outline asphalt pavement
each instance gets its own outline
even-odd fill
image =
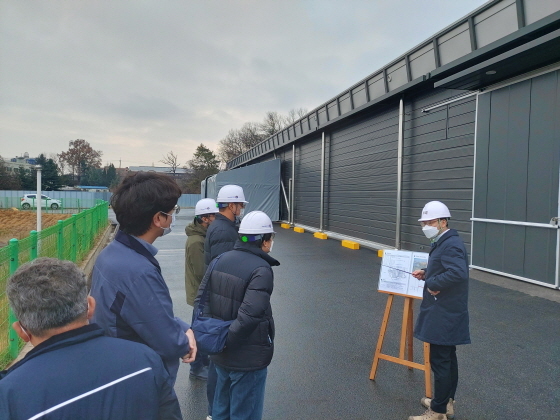
[[[264,420],[404,419],[424,412],[419,402],[424,393],[423,372],[381,360],[375,381],[369,381],[369,374],[388,295],[376,291],[381,260],[375,251],[367,249],[353,250],[343,248],[338,240],[318,240],[311,234],[282,229],[278,224],[272,256],[282,263],[274,268],[275,280],[272,304],[276,326],[275,355],[269,368],[265,396]],[[472,345],[458,346],[459,372],[456,411],[456,420],[527,419],[560,419],[560,305],[557,291],[545,290],[553,299],[532,296],[528,289],[538,288],[536,295],[543,295],[542,288],[509,279],[507,288],[470,278],[470,317]],[[159,250],[157,257],[170,290],[176,315],[189,322],[193,310],[186,302],[184,282],[184,264],[185,226],[193,220],[193,209],[182,209],[172,232],[153,243]],[[185,419],[204,420],[206,415],[205,381],[189,379],[189,365],[181,365],[175,387]],[[383,351],[398,356],[403,299],[396,296]],[[422,343],[415,340],[415,361],[422,362]],[[415,317],[420,305],[415,302]]]

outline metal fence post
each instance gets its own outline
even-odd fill
[[[17,356],[19,351],[19,338],[11,325],[17,320],[10,306],[9,313],[9,353],[14,360]],[[19,242],[16,238],[9,240],[10,258],[10,270],[9,268],[10,275],[14,273],[19,266]]]
[[[77,217],[74,213],[71,217],[72,222],[71,239],[71,251],[70,260],[74,262],[76,262],[77,258],[77,236],[78,238],[77,231],[77,225],[76,221]]]
[[[37,258],[38,252],[38,232],[34,230],[33,229],[30,233],[31,246],[30,249],[30,260],[33,260]]]
[[[92,230],[93,232],[92,237],[92,241],[93,243],[93,238],[98,235],[97,234],[99,229],[98,222],[98,215],[99,205],[98,205],[93,209],[92,216]]]
[[[57,223],[57,230],[58,228],[57,237],[57,258],[61,260],[64,260],[64,234],[63,236],[64,222],[60,219]]]

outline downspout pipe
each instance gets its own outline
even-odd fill
[[[292,153],[292,174],[291,195],[291,207],[290,211],[291,221],[292,226],[293,226],[295,222],[294,213],[295,186],[295,163],[296,165],[295,158],[295,144],[293,144]]]
[[[324,228],[324,187],[325,181],[324,183],[325,173],[325,133],[322,131],[321,166],[321,177],[320,200],[320,232],[323,232]]]
[[[401,216],[402,208],[402,180],[403,166],[404,122],[404,102],[401,97],[399,104],[399,114],[398,137],[398,142],[397,149],[398,147],[397,166],[397,186],[396,219],[395,242],[395,247],[397,250],[401,249],[401,222],[402,214]]]
[[[205,185],[204,198],[209,198],[207,197],[207,193],[208,179],[212,176],[214,175],[210,175],[205,178]]]

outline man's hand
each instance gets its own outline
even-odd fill
[[[190,363],[194,361],[196,356],[197,350],[196,341],[192,329],[190,329],[185,332],[189,342],[190,350],[186,355],[182,357],[182,362],[185,363]]]
[[[428,288],[429,289],[427,289],[429,293],[433,296],[435,296],[441,292],[439,291],[432,291],[432,290]]]
[[[425,271],[423,270],[416,270],[411,273],[413,277],[420,280],[424,280],[425,276]]]

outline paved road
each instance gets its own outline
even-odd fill
[[[368,380],[373,355],[387,296],[376,291],[380,260],[374,251],[363,249],[355,251],[341,247],[339,241],[315,239],[310,233],[301,234],[278,227],[273,254],[283,264],[275,269],[275,286],[272,302],[277,329],[276,350],[269,372],[265,400],[264,418],[268,420],[293,419],[327,420],[350,419],[407,419],[409,415],[423,412],[418,400],[424,395],[423,373],[381,360],[376,382]],[[457,396],[457,420],[525,419],[557,419],[560,406],[560,303],[471,279],[470,303],[472,344],[458,347],[460,381]],[[193,217],[193,210],[182,209],[173,232],[154,243],[160,250],[157,256],[172,294],[176,315],[190,321],[192,308],[186,304],[184,288],[184,227]],[[180,369],[176,387],[185,419],[204,420],[206,413],[205,382],[189,379],[187,364]],[[384,349],[384,353],[397,354],[403,301],[397,298]],[[421,343],[415,340],[416,360],[421,361]]]

